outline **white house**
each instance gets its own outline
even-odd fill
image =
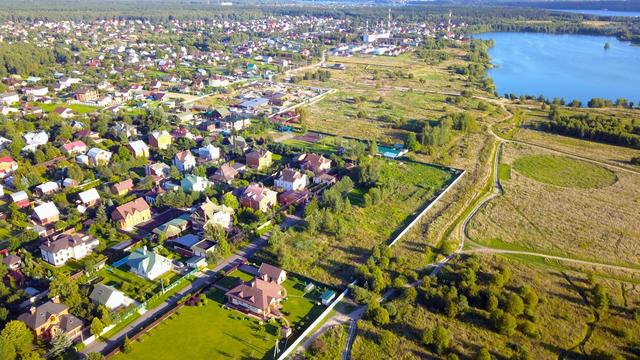
[[[220,226],[225,229],[228,229],[232,223],[232,217],[234,213],[233,209],[225,205],[220,205],[213,203],[208,197],[206,201],[197,207],[191,216],[194,228],[199,229],[204,229],[209,226]]]
[[[54,223],[59,220],[60,214],[59,210],[53,202],[47,202],[35,207],[33,211],[33,217],[37,222],[43,226]]]
[[[173,160],[173,163],[179,171],[183,172],[188,171],[192,169],[196,166],[196,160],[191,151],[187,150],[176,153]]]
[[[38,132],[34,132],[26,133],[23,137],[25,141],[26,145],[22,150],[25,151],[35,151],[36,148],[41,145],[47,144],[49,139],[49,135],[43,131]]]
[[[20,99],[18,94],[14,92],[9,92],[11,93],[4,93],[0,94],[0,104],[10,105],[19,101],[19,99]]]
[[[78,194],[80,201],[81,202],[83,206],[88,207],[94,206],[99,201],[100,197],[98,192],[95,187],[90,189],[82,192]]]
[[[104,165],[108,164],[112,155],[112,153],[108,151],[98,148],[92,148],[86,153],[88,160],[88,164],[93,166]]]
[[[292,169],[286,168],[281,171],[281,176],[274,181],[274,185],[283,189],[286,191],[293,191],[302,190],[306,187],[308,183],[308,179],[307,175]]]
[[[137,275],[150,280],[153,280],[164,274],[172,269],[172,265],[171,260],[154,252],[149,250],[145,246],[136,250],[128,256],[127,263],[130,267],[131,272]]]
[[[148,158],[149,156],[149,148],[145,142],[141,140],[137,140],[129,143],[127,147],[132,154],[133,158]]]
[[[195,151],[197,152],[199,157],[206,160],[218,160],[220,157],[220,148],[217,147],[213,145],[210,144],[208,145],[200,148]]]
[[[48,240],[40,246],[41,254],[43,260],[55,266],[62,266],[70,259],[80,260],[92,252],[99,244],[99,240],[86,235],[74,234],[62,234],[54,240]]]
[[[110,310],[116,309],[124,305],[129,302],[127,297],[120,291],[110,286],[102,284],[97,284],[89,296],[93,303],[104,306]]]

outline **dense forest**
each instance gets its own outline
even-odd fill
[[[619,119],[615,118],[589,114],[574,114],[570,115],[562,114],[555,108],[550,111],[549,117],[550,121],[540,122],[538,127],[542,130],[579,138],[640,149],[640,123],[636,120],[624,122]]]

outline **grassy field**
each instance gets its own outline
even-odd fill
[[[53,111],[59,107],[63,107],[68,108],[80,115],[97,111],[101,109],[100,107],[77,104],[55,103],[49,104],[33,103],[33,105],[40,107],[44,112],[49,113]]]
[[[547,155],[529,155],[517,158],[513,163],[513,169],[522,175],[543,183],[564,187],[570,187],[587,189],[607,187],[615,183],[617,179],[615,173],[601,166],[585,161],[573,159],[565,156]]]
[[[397,57],[356,56],[349,58],[330,58],[329,62],[340,62],[346,64],[346,70],[328,70],[331,74],[331,81],[303,81],[305,85],[329,87],[338,90],[309,107],[310,114],[305,123],[308,129],[337,135],[366,139],[376,139],[385,143],[403,142],[407,132],[401,127],[412,121],[421,121],[437,119],[450,112],[466,111],[480,117],[482,112],[477,110],[480,100],[466,98],[457,103],[445,103],[446,97],[465,89],[465,78],[446,69],[449,65],[462,63],[460,49],[446,49],[452,55],[451,59],[434,66],[426,63],[410,53]]]
[[[527,336],[518,328],[513,335],[502,335],[495,331],[484,308],[472,307],[468,311],[453,318],[431,309],[432,304],[424,301],[421,289],[415,302],[400,298],[392,301],[399,314],[388,325],[378,326],[367,320],[360,322],[358,334],[352,348],[352,359],[424,358],[447,358],[432,352],[432,348],[421,344],[421,335],[424,328],[432,329],[438,324],[446,327],[452,336],[449,352],[454,353],[461,358],[474,359],[480,348],[487,347],[493,359],[510,359],[517,351],[516,344],[527,351],[531,359],[555,359],[562,355],[567,359],[587,359],[595,349],[621,355],[625,358],[635,358],[632,345],[640,340],[640,322],[633,319],[633,312],[640,300],[640,292],[634,284],[612,280],[596,276],[595,280],[603,285],[610,300],[609,310],[602,314],[600,321],[596,322],[592,333],[583,348],[577,346],[586,336],[593,320],[593,312],[588,293],[592,286],[583,272],[572,269],[552,269],[546,264],[536,264],[525,260],[496,256],[482,256],[481,261],[482,269],[477,282],[480,286],[486,286],[490,274],[503,267],[509,267],[511,274],[510,279],[503,292],[518,292],[522,284],[530,287],[538,294],[539,302],[532,317],[522,316],[533,322],[538,330],[538,336]],[[395,336],[384,337],[385,330],[391,331]]]
[[[640,156],[640,150],[624,147],[610,145],[596,142],[586,141],[570,137],[535,130],[538,123],[542,121],[547,121],[548,112],[537,109],[518,108],[523,111],[521,126],[515,132],[514,140],[517,140],[551,148],[557,150],[579,156],[583,156],[587,153],[589,158],[600,161],[626,167],[633,167],[629,162],[632,158]],[[625,118],[632,118],[637,115],[637,110],[635,116],[627,110],[615,109],[604,110],[600,109],[589,109],[590,112],[597,114],[613,116],[619,116]],[[587,110],[581,110],[571,109],[571,111],[578,112],[583,112]]]
[[[223,308],[226,299],[223,292],[219,290],[213,290],[206,294],[209,300],[205,306],[185,306],[176,313],[134,343],[132,352],[128,354],[119,353],[115,359],[203,359],[233,358],[252,359],[270,359],[275,341],[280,336],[280,329],[277,323],[260,325],[259,321],[234,310]],[[282,311],[296,330],[301,330],[314,320],[325,307],[316,305],[320,289],[304,295],[304,282],[296,277],[290,277],[284,284],[289,297],[283,301]],[[240,278],[248,278],[243,273]],[[163,344],[173,344],[169,348]]]
[[[322,232],[312,236],[306,232],[287,232],[285,241],[294,255],[284,267],[331,285],[343,285],[351,279],[355,265],[363,262],[369,255],[372,248],[376,245],[387,241],[411,220],[416,211],[432,198],[436,192],[452,179],[452,174],[442,169],[418,163],[403,163],[394,161],[380,160],[384,162],[382,169],[383,177],[394,186],[392,192],[380,203],[363,207],[359,201],[354,201],[350,210],[343,215],[343,233],[339,237],[331,233]],[[363,190],[359,188],[358,195],[364,195]]]
[[[505,194],[491,201],[470,223],[469,234],[473,241],[502,248],[511,247],[565,256],[619,264],[636,265],[640,264],[640,228],[634,225],[640,222],[638,207],[640,203],[640,175],[605,169],[597,165],[555,156],[544,150],[538,150],[526,145],[509,144],[504,147],[503,162],[513,166],[510,180],[503,179]]]

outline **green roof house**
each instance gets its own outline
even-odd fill
[[[154,252],[149,250],[145,246],[136,250],[128,256],[127,263],[130,267],[130,271],[135,274],[146,279],[153,280],[171,270],[172,264],[169,259]]]

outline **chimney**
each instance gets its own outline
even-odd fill
[[[36,313],[36,308],[35,306],[31,306],[29,310],[30,314],[32,314],[32,315]]]
[[[59,295],[54,296],[51,300],[52,302],[57,304],[61,302],[60,301]]]

